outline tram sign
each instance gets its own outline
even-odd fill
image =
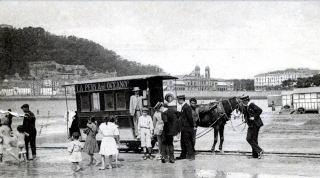
[[[102,91],[110,90],[114,90],[127,89],[129,85],[129,81],[125,80],[123,81],[114,81],[99,83],[98,83],[80,84],[75,86],[75,89],[76,93],[85,92]]]

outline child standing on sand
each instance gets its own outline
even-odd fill
[[[97,129],[98,129],[95,122],[95,118],[91,116],[91,117],[88,118],[87,128],[85,129],[84,133],[87,134],[86,140],[85,142],[83,151],[87,153],[91,158],[91,160],[89,164],[86,166],[90,166],[93,165],[93,160],[97,161],[96,162],[95,166],[96,166],[101,162],[96,158],[94,157],[94,153],[98,153],[99,152],[99,148],[98,144],[96,140]]]
[[[82,146],[79,140],[78,140],[80,135],[79,134],[78,132],[74,132],[72,135],[74,141],[71,142],[68,147],[68,152],[69,152],[71,156],[70,155],[70,160],[76,167],[75,172],[79,171],[82,168],[79,166],[79,162],[82,161],[81,148]]]
[[[153,129],[153,124],[151,116],[148,115],[148,110],[147,108],[143,108],[142,111],[142,116],[139,117],[138,126],[139,132],[139,136],[138,136],[141,140],[141,146],[143,149],[144,154],[143,159],[146,160],[147,158],[152,159],[153,159],[152,150],[151,140],[153,133],[154,127]],[[147,157],[147,150],[148,149],[149,154]]]
[[[98,169],[100,170],[104,170],[105,168],[105,156],[109,156],[109,166],[106,168],[111,169],[112,169],[112,156],[114,155],[118,156],[119,153],[117,143],[119,143],[119,135],[118,124],[117,126],[114,122],[114,118],[110,118],[109,116],[105,116],[103,119],[103,123],[101,123],[99,127],[99,131],[103,136],[102,142],[101,143],[100,150],[99,154],[101,154],[102,160],[102,166]]]

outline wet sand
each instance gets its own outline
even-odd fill
[[[67,126],[65,121],[62,116],[49,117],[43,116],[37,118],[37,126],[38,134],[37,138],[38,154],[39,160],[18,166],[9,155],[4,157],[5,163],[1,165],[0,176],[5,177],[13,176],[16,177],[54,177],[58,176],[69,177],[99,177],[103,176],[114,177],[220,177],[257,177],[261,178],[266,177],[320,177],[319,163],[320,129],[319,114],[291,115],[286,114],[280,115],[276,112],[266,111],[261,116],[265,125],[261,129],[259,137],[259,143],[266,153],[263,159],[259,160],[255,159],[248,159],[250,154],[251,149],[249,145],[246,141],[246,136],[247,128],[240,133],[244,125],[232,128],[230,120],[225,127],[225,132],[223,148],[226,153],[222,155],[219,154],[213,155],[207,152],[200,152],[196,157],[196,161],[187,161],[189,160],[178,161],[174,164],[163,164],[159,161],[153,160],[142,161],[142,154],[132,153],[120,153],[121,162],[119,167],[112,170],[99,171],[94,167],[87,167],[78,173],[74,173],[68,160],[68,152],[64,149],[49,149],[49,147],[61,148],[66,148],[69,142],[67,138]],[[205,151],[210,150],[213,143],[213,130],[196,141],[196,149]],[[306,157],[292,157],[289,153],[293,153],[310,154]],[[22,120],[14,118],[13,128],[22,123]],[[84,168],[89,159],[87,155],[83,154],[85,159],[81,164]],[[232,120],[234,126],[238,125],[242,121],[240,119]],[[180,149],[179,142],[174,142],[176,150]],[[198,128],[198,133],[206,129],[207,128]],[[287,153],[285,154],[271,154],[269,153]],[[175,155],[179,156],[179,150]]]
[[[266,156],[261,159],[248,159],[247,156],[233,155],[222,155],[198,154],[195,161],[183,160],[179,160],[174,163],[162,163],[158,160],[143,160],[141,154],[125,153],[120,153],[118,164],[113,163],[113,169],[98,170],[98,167],[90,166],[85,166],[89,162],[89,158],[86,154],[82,154],[84,159],[80,164],[83,169],[78,172],[74,172],[72,165],[68,160],[69,155],[66,149],[39,149],[38,152],[39,159],[35,161],[31,161],[27,163],[22,163],[19,165],[6,157],[5,163],[1,164],[0,173],[1,177],[124,177],[128,178],[139,177],[169,178],[173,177],[182,178],[205,177],[216,178],[286,178],[319,177],[320,173],[318,159],[310,158],[296,158],[276,156]]]

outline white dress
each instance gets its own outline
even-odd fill
[[[101,123],[99,127],[99,131],[103,136],[103,137],[100,148],[99,154],[101,154],[107,156],[111,155],[115,155],[119,153],[115,138],[114,137],[115,135],[119,135],[118,125],[115,124],[111,122],[106,123]]]
[[[75,140],[71,142],[68,147],[68,151],[71,153],[70,160],[72,162],[81,162],[82,160],[81,150],[82,144],[79,142],[81,141]]]

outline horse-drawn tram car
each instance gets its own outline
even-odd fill
[[[115,118],[115,123],[119,126],[120,136],[120,143],[125,144],[131,149],[136,149],[140,146],[140,142],[136,138],[134,133],[135,131],[132,117],[129,110],[130,106],[130,97],[134,95],[133,88],[139,88],[139,95],[142,96],[142,106],[148,108],[150,116],[152,116],[154,112],[153,106],[155,106],[157,102],[164,100],[163,91],[163,80],[168,80],[177,79],[176,77],[159,75],[137,75],[133,76],[127,76],[92,80],[86,81],[80,81],[73,84],[65,85],[65,87],[74,85],[75,89],[78,123],[83,141],[87,138],[83,131],[86,127],[88,117],[94,116],[99,126],[102,121],[102,118],[106,115],[108,115]],[[101,141],[102,137],[99,133],[96,137],[98,141]]]
[[[306,113],[318,113],[320,108],[320,87],[311,87],[307,88],[297,88],[292,91],[284,91],[281,93],[282,99],[282,103],[283,107],[290,107],[295,110],[299,113],[301,114]]]

